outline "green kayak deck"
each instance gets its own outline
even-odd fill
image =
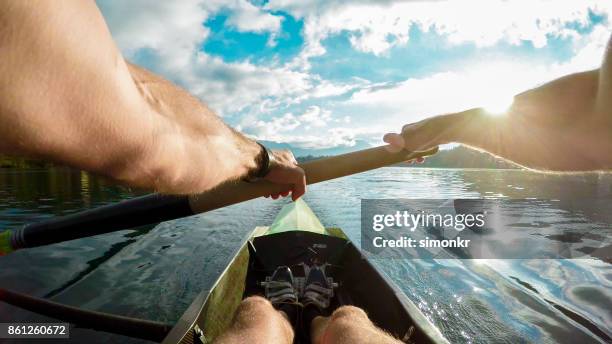
[[[339,228],[325,228],[305,202],[300,200],[285,205],[270,227],[256,227],[242,244],[210,290],[201,291],[162,343],[210,343],[229,327],[235,311],[243,298],[253,295],[264,295],[261,283],[280,265],[290,266],[297,279],[304,278],[303,264],[327,264],[326,273],[338,284],[330,307],[336,308],[343,305],[354,305],[363,308],[375,324],[403,341],[413,343],[448,343],[440,333],[408,298],[386,277],[361,255],[358,249]],[[307,336],[303,333],[296,333],[296,343],[307,342]]]

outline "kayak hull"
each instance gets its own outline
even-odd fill
[[[272,226],[255,228],[243,243],[212,288],[201,292],[162,343],[210,343],[228,328],[235,312],[243,298],[253,295],[263,295],[262,283],[278,266],[289,265],[297,279],[303,278],[305,273],[302,262],[326,263],[326,272],[338,285],[332,298],[331,309],[346,305],[353,305],[364,309],[373,323],[396,337],[408,342],[427,343],[447,343],[445,339],[412,302],[385,276],[370,263],[339,228],[323,228],[304,202],[300,201],[287,205]],[[307,338],[304,334],[298,334],[295,342],[306,342]]]

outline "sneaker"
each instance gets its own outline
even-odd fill
[[[320,310],[324,310],[329,307],[331,298],[333,297],[333,287],[329,282],[325,274],[324,270],[317,266],[313,266],[310,270],[306,279],[304,290],[301,300],[301,302],[305,307],[311,305],[315,306]]]
[[[270,280],[265,283],[265,297],[276,307],[281,304],[296,304],[298,299],[294,286],[294,280],[292,272],[290,268],[286,266],[280,266],[275,270],[270,279]]]

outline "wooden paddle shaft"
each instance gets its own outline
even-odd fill
[[[385,146],[381,146],[345,154],[310,161],[300,165],[304,170],[309,185],[374,169],[399,163],[405,161],[434,154],[438,152],[436,148],[421,152],[409,152],[403,151],[396,153],[389,153]],[[206,193],[189,196],[189,203],[193,213],[201,213],[264,196],[289,190],[289,186],[276,184],[262,180],[255,183],[248,183],[240,181],[224,184]]]
[[[46,245],[135,227],[179,218],[216,209],[271,194],[287,191],[291,186],[275,184],[262,180],[255,183],[237,182],[227,183],[203,194],[187,196],[177,196],[153,194],[130,199],[121,202],[87,210],[30,224],[15,231],[0,233],[0,255],[9,253],[17,249]],[[305,170],[308,185],[374,169],[433,154],[438,149],[422,152],[408,153],[404,152],[390,153],[383,146],[337,156],[311,161],[300,166]]]

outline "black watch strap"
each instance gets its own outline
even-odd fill
[[[253,170],[246,176],[244,180],[248,182],[253,182],[265,177],[270,171],[271,167],[271,163],[274,158],[272,152],[266,147],[262,143],[256,142],[260,147],[261,149],[255,160],[256,162],[257,168]]]

